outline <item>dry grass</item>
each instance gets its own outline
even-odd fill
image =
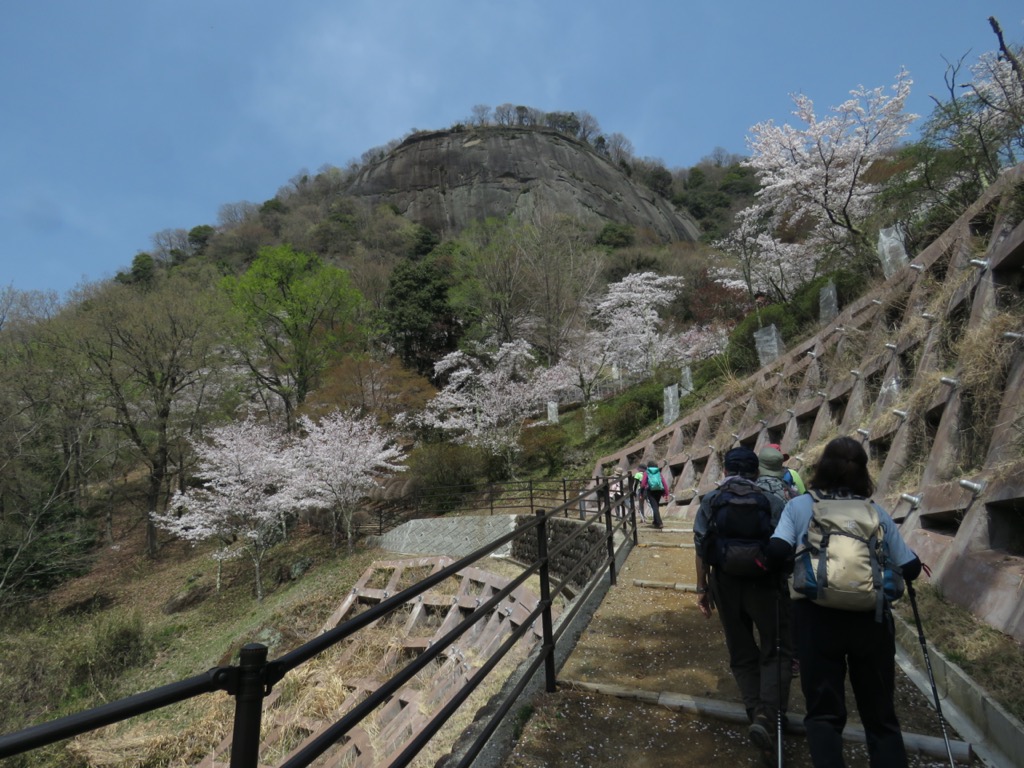
[[[998,382],[1008,368],[1016,350],[1016,341],[1002,339],[1003,334],[1011,331],[1019,333],[1024,319],[1017,312],[1003,312],[995,315],[986,322],[967,331],[956,349],[960,382],[964,389],[979,390],[994,379]]]
[[[287,674],[266,704],[263,733],[275,735],[260,759],[269,764],[284,758],[309,736],[311,723],[331,723],[363,697],[362,688],[395,675],[416,653],[404,647],[406,615],[392,614]],[[135,768],[194,765],[214,752],[229,730],[234,701],[220,694],[193,700],[173,710],[166,710],[98,731],[73,741],[60,760],[87,766],[131,766]],[[506,678],[526,654],[522,646],[507,656],[441,729],[412,765],[430,766],[451,749],[451,745],[475,717],[476,711],[504,685]],[[469,675],[488,660],[467,647],[461,664],[443,657],[426,666],[410,682],[405,690],[428,695],[440,677]],[[364,720],[360,727],[377,755],[388,754],[395,735],[377,712]],[[522,568],[510,561],[493,561],[486,569],[505,579],[520,575]],[[423,569],[410,568],[404,576],[410,578],[426,576]],[[335,602],[346,593],[344,587],[334,587]],[[420,708],[438,706],[443,702],[431,704],[421,700]],[[347,583],[354,583],[359,574],[351,574]],[[331,607],[315,613],[328,613]]]
[[[776,402],[776,394],[773,388],[769,386],[756,386],[751,394],[756,403],[757,415],[762,418],[774,415],[781,409],[780,405]]]
[[[1012,639],[980,621],[963,608],[944,599],[934,587],[928,584],[920,584],[916,590],[918,606],[927,640],[962,669],[1017,718],[1024,719],[1024,648]],[[905,599],[896,605],[897,613],[912,625],[914,620],[910,602]]]
[[[228,727],[231,722],[235,703],[227,695],[219,694],[195,699],[164,715],[120,723],[82,736],[69,743],[66,751],[77,763],[94,768],[147,768],[151,766],[193,766],[212,752],[228,734]]]
[[[1001,409],[1006,379],[1016,348],[1016,341],[1002,339],[1006,331],[1019,331],[1022,320],[1017,312],[1004,312],[994,315],[989,321],[968,330],[956,347],[958,363],[957,376],[959,380],[963,429],[960,457],[961,471],[968,471],[978,466],[984,461],[993,429]]]
[[[831,385],[846,378],[849,370],[859,366],[868,347],[869,334],[861,328],[846,326],[844,331],[829,338],[831,343],[823,355],[822,364],[826,382]]]
[[[954,296],[958,295],[967,284],[976,279],[977,275],[973,269],[961,269],[948,270],[944,281],[938,282],[930,276],[926,278],[926,293],[930,298],[924,311],[936,317],[945,319],[950,304]]]

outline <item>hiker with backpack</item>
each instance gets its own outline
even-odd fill
[[[615,518],[622,518],[626,516],[626,507],[622,500],[625,494],[625,490],[624,485],[629,479],[625,476],[622,467],[616,467],[613,472],[609,480],[609,488],[610,498],[614,511]]]
[[[846,723],[845,680],[847,669],[865,733],[871,768],[903,768],[908,763],[894,704],[895,666],[895,636],[890,603],[902,593],[903,582],[919,577],[923,564],[906,544],[888,513],[869,499],[875,488],[868,471],[868,457],[862,445],[851,437],[838,437],[827,444],[809,483],[809,492],[788,502],[768,546],[769,566],[784,572],[788,563],[793,564],[793,619],[797,654],[801,663],[801,686],[806,702],[805,725],[813,766],[844,766],[842,732]]]
[[[647,523],[647,518],[645,511],[645,503],[646,493],[643,487],[643,481],[645,470],[644,466],[639,466],[632,475],[631,490],[633,494],[636,506],[637,513],[640,517],[642,522]]]
[[[788,483],[783,479],[786,471],[783,464],[785,455],[776,447],[769,445],[761,450],[758,454],[759,470],[757,485],[767,492],[776,494],[784,503],[799,495],[793,484]]]
[[[759,471],[758,456],[747,447],[728,450],[724,458],[725,477],[717,488],[703,496],[693,526],[697,580],[698,607],[707,619],[717,606],[727,646],[731,671],[740,691],[749,721],[748,737],[761,751],[765,762],[769,764],[778,745],[776,734],[787,709],[790,684],[791,646],[788,593],[783,579],[768,570],[765,549],[782,513],[784,502],[780,497],[765,491],[756,484]]]
[[[772,443],[765,447],[777,450],[782,456],[782,463],[783,472],[781,476],[783,482],[792,487],[795,491],[794,495],[798,495],[806,493],[806,486],[799,472],[794,468],[785,465],[790,459],[790,455],[782,450],[780,445],[776,443]]]
[[[663,523],[659,509],[662,500],[667,501],[669,497],[668,485],[659,468],[657,462],[652,460],[647,463],[641,483],[643,494],[652,512],[652,527],[659,530],[663,528]]]

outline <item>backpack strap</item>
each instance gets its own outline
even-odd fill
[[[869,548],[872,583],[876,594],[875,609],[875,622],[882,623],[886,603],[884,576],[882,561],[882,546],[878,536],[880,525],[880,520],[873,508],[873,500],[857,496],[841,497],[845,500],[862,500],[877,524],[867,540],[865,545]],[[823,556],[818,559],[817,576],[818,584],[823,587],[827,586],[826,560]],[[807,493],[811,496],[813,504],[837,497],[823,494],[817,489],[808,489]],[[821,548],[822,552],[828,549],[831,533],[822,533]]]

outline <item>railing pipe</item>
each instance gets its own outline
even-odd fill
[[[392,611],[400,605],[419,595],[510,542],[538,523],[533,520],[522,523],[517,529],[507,533],[404,590],[386,599],[335,628],[326,632],[270,663],[273,673],[270,677],[271,684],[292,669]]]
[[[540,578],[541,601],[530,617],[541,617],[543,642],[540,655],[531,667],[536,670],[541,662],[545,663],[547,691],[555,691],[554,648],[558,638],[552,630],[552,583],[549,566],[553,551],[564,551],[575,539],[586,533],[589,526],[581,526],[552,549],[548,543],[547,518],[566,512],[575,499],[569,499],[567,478],[561,481],[564,504],[548,513],[535,509],[533,518],[506,534],[346,622],[269,663],[264,645],[248,644],[242,649],[239,667],[218,667],[195,677],[0,738],[0,757],[18,754],[216,690],[223,690],[235,697],[235,717],[231,748],[231,768],[255,768],[259,763],[260,729],[265,696],[288,671],[360,630],[497,549],[537,528],[539,559],[431,647],[286,762],[286,766],[303,766],[335,744],[356,724],[479,621],[503,599],[536,573]],[[614,530],[611,526],[610,489],[606,479],[600,480],[579,495],[581,519],[586,519],[586,505],[589,497],[598,500],[592,522],[604,512],[612,585],[615,581]],[[600,552],[603,543],[597,540],[558,586],[559,593]],[[590,595],[599,582],[600,567],[584,584],[581,595]],[[537,502],[533,481],[528,486],[531,510]],[[631,496],[629,504],[636,543],[635,505]],[[489,485],[490,507],[494,513],[494,484]],[[474,677],[477,681],[497,663],[497,659]],[[379,510],[379,530],[383,531],[387,516]],[[580,608],[576,604],[567,614],[574,615]]]
[[[557,686],[554,653],[553,626],[551,610],[550,580],[548,550],[548,534],[547,519],[543,510],[537,510],[536,517],[538,521],[537,532],[540,590],[540,603],[542,607],[542,653],[545,657],[545,690],[549,693],[555,693]]]
[[[220,667],[190,678],[118,700],[94,709],[74,714],[0,737],[0,758],[5,758],[51,744],[90,731],[206,693],[228,689],[234,668]]]
[[[438,657],[447,648],[474,625],[488,616],[492,610],[513,591],[524,583],[535,572],[532,568],[524,571],[475,610],[455,627],[431,645],[397,673],[357,704],[340,719],[324,730],[282,764],[278,768],[298,768],[306,766],[329,749],[375,709]],[[468,565],[460,561],[458,571]],[[452,564],[443,571],[447,571],[457,564]],[[536,521],[531,521],[528,525],[533,526]],[[536,569],[539,575],[539,562]],[[478,551],[476,559],[481,557]]]
[[[402,768],[412,762],[423,748],[490,673],[530,629],[530,622],[527,621],[512,631],[507,637],[480,667],[452,697],[413,738],[401,753],[389,764],[389,768]],[[493,718],[494,726],[488,733],[493,733],[500,720],[496,712]],[[478,749],[472,753],[473,757],[478,753]]]
[[[266,677],[267,646],[256,643],[249,643],[241,648],[237,688],[234,692],[235,707],[230,764],[231,768],[257,768],[259,761],[260,733],[264,697],[268,691],[265,681]]]

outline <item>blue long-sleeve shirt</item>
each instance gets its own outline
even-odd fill
[[[795,549],[802,545],[810,523],[813,511],[813,500],[810,494],[804,494],[787,502],[772,537],[785,541]],[[872,505],[877,510],[884,537],[884,546],[887,558],[898,565],[903,566],[915,560],[916,556],[904,541],[894,521],[884,509],[872,501]]]

